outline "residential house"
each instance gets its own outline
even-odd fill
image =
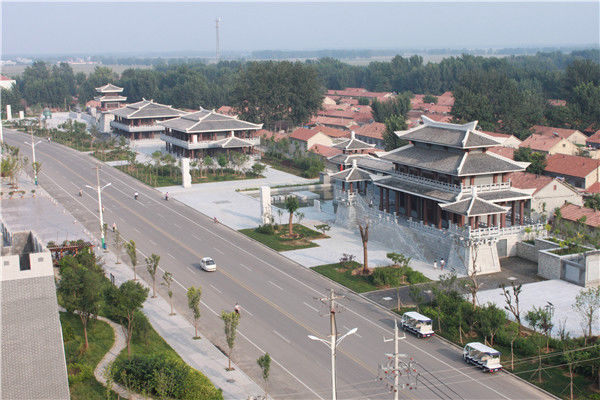
[[[350,132],[346,130],[343,130],[321,125],[317,125],[311,128],[311,129],[322,133],[328,136],[333,139],[342,138],[349,138],[350,136]]]
[[[555,136],[547,136],[536,134],[532,134],[518,146],[522,149],[526,147],[538,152],[545,153],[550,155],[557,154],[575,155],[579,154],[579,148],[573,143],[561,137]]]
[[[587,136],[581,132],[577,130],[571,129],[559,128],[544,126],[536,125],[531,128],[532,133],[550,137],[554,136],[563,138],[575,144],[584,146],[586,143]]]
[[[556,208],[561,208],[566,202],[578,205],[583,206],[583,200],[581,194],[572,186],[563,180],[548,176],[534,174],[526,172],[514,172],[509,175],[509,179],[513,187],[528,190],[532,190],[532,196],[530,208],[536,220],[543,215],[547,216],[551,215]]]
[[[513,135],[494,132],[486,131],[481,131],[500,140],[502,144],[502,146],[506,147],[515,148],[515,149],[519,147],[522,142],[522,141],[515,136]]]
[[[328,170],[332,170],[337,166],[329,160],[330,158],[340,154],[342,154],[342,150],[333,147],[327,146],[320,144],[314,144],[308,151],[317,155],[322,159],[325,164],[325,168]]]
[[[386,128],[385,124],[377,122],[372,122],[372,123],[363,125],[359,127],[355,127],[354,130],[356,138],[370,144],[374,144],[376,148],[384,149],[384,145],[383,134],[385,132]]]
[[[290,143],[289,153],[293,155],[297,148],[300,152],[306,152],[315,145],[318,144],[324,146],[330,147],[334,144],[332,138],[317,130],[305,128],[298,128],[289,135]]]
[[[515,160],[514,159],[514,154],[516,150],[515,148],[509,147],[499,146],[495,146],[497,147],[492,147],[488,149],[488,151],[499,155],[506,158]]]
[[[600,130],[596,131],[596,132],[586,139],[586,145],[595,149],[600,149]]]
[[[544,172],[545,175],[556,177],[563,178],[570,184],[580,189],[587,189],[595,183],[599,181],[600,169],[600,160],[577,156],[561,154],[555,154],[547,157]]]
[[[600,212],[593,209],[580,206],[572,204],[564,204],[560,209],[561,218],[570,221],[574,222],[578,222],[583,221],[582,223],[587,226],[591,228],[600,228]],[[586,220],[582,220],[583,217]]]
[[[393,98],[393,93],[389,92],[372,92],[367,90],[363,88],[348,88],[341,90],[328,90],[326,94],[328,96],[337,96],[341,98],[353,98],[355,99],[366,98],[370,100],[376,99],[380,101],[384,101],[388,99]]]
[[[0,75],[0,88],[7,90],[11,90],[16,84],[16,80],[9,78],[3,75]]]
[[[354,121],[349,119],[332,117],[317,116],[310,119],[311,125],[319,125],[326,126],[338,129],[347,130],[351,130],[355,126],[359,125]]]

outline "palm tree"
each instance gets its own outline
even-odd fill
[[[147,270],[149,273],[152,279],[152,287],[153,291],[152,298],[156,297],[155,291],[156,281],[156,272],[157,272],[160,260],[160,256],[157,255],[153,253],[148,257],[145,259],[147,266]]]
[[[369,225],[367,222],[364,229],[361,225],[359,225],[359,229],[363,246],[363,274],[366,275],[368,274],[368,254],[367,249],[368,235]]]
[[[294,196],[287,196],[284,205],[285,209],[289,212],[289,222],[288,226],[289,232],[289,236],[291,237],[293,233],[293,220],[294,212],[299,208],[299,204],[298,199]]]

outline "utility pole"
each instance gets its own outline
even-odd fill
[[[38,185],[38,181],[36,165],[35,146],[41,142],[41,141],[34,142],[33,130],[31,133],[31,143],[27,142],[23,142],[26,144],[30,144],[31,145],[32,153],[32,163],[34,175],[34,182],[36,186]]]
[[[336,385],[336,369],[335,365],[336,349],[344,338],[357,332],[357,328],[352,329],[338,339],[335,315],[335,300],[339,298],[343,298],[343,296],[336,296],[333,289],[330,289],[330,293],[329,297],[319,299],[324,303],[329,303],[330,327],[330,334],[329,341],[312,335],[308,335],[308,338],[315,341],[319,341],[325,344],[330,348],[331,354],[331,370],[332,392],[332,400],[337,400]]]
[[[220,60],[220,46],[219,29],[219,25],[221,18],[219,17],[215,19],[216,27],[216,63],[218,64]]]
[[[399,354],[399,341],[407,338],[404,334],[400,338],[396,319],[394,322],[394,339],[382,339],[386,342],[394,341],[394,354],[386,354],[387,360],[387,365],[380,365],[380,370],[384,374],[378,379],[382,380],[385,379],[389,381],[393,379],[393,383],[389,383],[390,387],[394,394],[394,400],[399,400],[399,394],[400,384],[399,379],[401,374],[400,363],[401,365],[400,357],[406,357],[406,354]],[[408,372],[409,375],[411,367],[409,364],[402,362],[403,366]]]
[[[93,190],[97,190],[98,203],[99,217],[100,223],[101,241],[103,250],[107,249],[105,238],[103,218],[103,212],[101,194],[102,190],[111,185],[111,182],[100,188],[99,171],[100,167],[98,164],[96,167],[97,184],[96,188],[88,185],[85,186]]]

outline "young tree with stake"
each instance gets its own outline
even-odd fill
[[[261,367],[263,382],[264,380],[265,399],[268,399],[268,381],[270,370],[270,366],[271,360],[270,356],[267,351],[267,353],[257,359],[257,364]]]
[[[135,240],[129,240],[131,241],[125,243],[126,251],[128,255],[133,269],[134,275],[133,281],[137,280],[136,268],[137,264],[137,254],[136,245],[134,241]]]
[[[576,297],[573,309],[580,314],[581,318],[586,322],[587,330],[587,336],[591,338],[594,322],[598,319],[597,315],[600,310],[600,287],[595,288],[591,287],[590,288],[581,290],[579,294]]]
[[[120,256],[122,249],[124,245],[124,241],[119,231],[120,230],[115,230],[114,243],[116,258],[116,264],[120,264]]]
[[[148,257],[145,260],[147,268],[147,270],[150,275],[152,279],[152,298],[156,298],[156,293],[155,289],[156,283],[156,275],[158,268],[160,260],[160,256],[157,255],[153,253]]]
[[[237,327],[239,324],[240,314],[234,312],[230,312],[222,311],[221,318],[224,323],[224,330],[227,344],[229,349],[228,356],[229,365],[227,369],[228,371],[232,371],[231,364],[231,358],[236,336]]]
[[[171,287],[172,282],[173,280],[173,276],[171,272],[165,271],[162,278],[163,278],[163,282],[162,284],[167,287],[167,292],[169,299],[170,307],[171,311],[169,315],[171,316],[176,314],[173,311],[173,305],[172,301],[173,293]]]
[[[193,317],[194,321],[195,335],[192,339],[199,339],[198,332],[198,321],[201,315],[200,310],[201,287],[193,287],[188,288],[187,294],[188,302],[188,306],[192,312]]]
[[[506,290],[505,284],[501,285],[502,291],[506,302],[505,309],[513,314],[518,325],[519,333],[520,335],[521,331],[521,322],[519,297],[521,293],[522,289],[522,284],[517,285],[513,282],[511,282],[512,294],[507,288]]]

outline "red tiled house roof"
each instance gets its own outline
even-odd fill
[[[558,136],[562,138],[567,139],[577,131],[573,129],[558,128],[545,126],[535,125],[530,129],[535,133],[548,137],[554,136]]]
[[[360,127],[354,129],[356,135],[364,136],[373,138],[378,139],[383,139],[382,136],[386,129],[385,124],[378,122],[372,122],[374,123],[364,125]]]
[[[332,138],[349,138],[350,136],[350,132],[348,131],[334,128],[325,126],[318,125],[312,128],[312,130],[314,130],[318,132],[320,132]]]
[[[527,147],[532,149],[536,151],[549,152],[557,143],[561,141],[562,137],[546,136],[537,134],[533,134],[521,143],[519,147]]]
[[[538,175],[526,172],[513,172],[508,175],[511,182],[512,186],[521,189],[535,189],[534,193],[536,193],[552,182],[555,178],[547,176],[542,175]]]
[[[323,145],[319,144],[314,144],[309,150],[309,151],[324,157],[327,158],[340,154],[342,154],[342,150],[328,146]]]
[[[490,147],[487,151],[491,152],[510,159],[514,159],[514,153],[516,149],[514,148],[499,146],[493,146],[495,147]]]
[[[589,226],[596,227],[600,227],[600,212],[590,208],[582,207],[568,203],[560,208],[561,217],[564,219],[575,222],[582,218],[582,217],[586,217],[584,224]]]
[[[600,160],[577,156],[561,154],[555,154],[547,157],[545,171],[563,175],[584,178],[600,166]]]
[[[595,143],[600,144],[600,130],[599,130],[594,133],[594,134],[587,138],[586,143]]]
[[[306,128],[298,128],[292,132],[289,137],[298,140],[306,142],[307,141],[319,132],[317,131]]]

